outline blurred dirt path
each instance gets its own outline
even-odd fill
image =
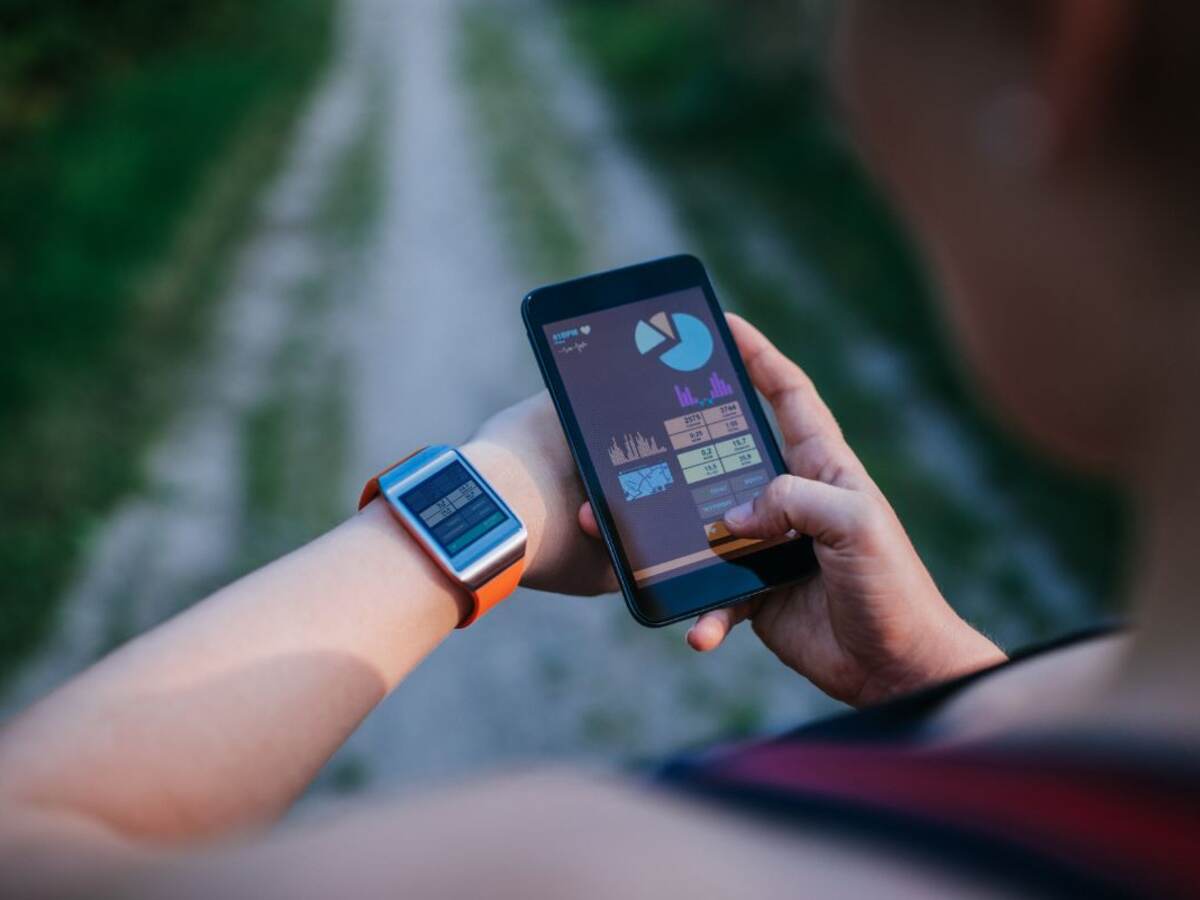
[[[258,470],[274,466],[273,444],[297,440],[286,431],[271,444],[255,436],[264,397],[287,394],[287,413],[336,444],[339,433],[350,435],[337,471],[321,470],[348,515],[362,478],[421,443],[462,441],[485,416],[541,387],[519,320],[519,299],[546,275],[524,269],[487,172],[487,140],[460,76],[457,53],[465,0],[349,0],[333,66],[296,133],[294,146],[237,261],[210,355],[196,368],[175,420],[150,455],[148,487],[103,522],[77,584],[66,598],[60,631],[10,690],[4,709],[12,711],[79,670],[116,643],[174,613],[247,566],[246,543],[273,546],[263,529],[286,517],[287,509],[263,512]],[[541,760],[593,761],[650,757],[734,729],[781,727],[828,705],[807,685],[763,652],[745,628],[717,655],[698,658],[683,646],[680,628],[652,632],[634,625],[617,597],[582,600],[523,592],[468,632],[454,635],[371,716],[324,772],[311,794],[404,787]],[[586,230],[587,266],[599,269],[686,248],[668,205],[642,166],[614,136],[596,91],[571,64],[552,25],[525,0],[495,0],[524,15],[531,27],[517,29],[552,93],[547,102],[564,127],[587,146],[595,207],[577,227]],[[382,167],[371,174],[372,218],[358,230],[360,246],[331,245],[327,231],[329,197],[366,132],[380,132]],[[327,379],[340,401],[336,419],[308,393],[281,386],[298,352],[307,381]]]
[[[125,501],[97,528],[75,584],[63,600],[58,629],[50,641],[7,690],[3,709],[10,713],[92,662],[114,645],[172,615],[231,576],[238,564],[247,500],[244,466],[246,421],[262,398],[273,390],[275,360],[300,319],[306,289],[331,260],[319,226],[328,183],[365,120],[371,37],[356,15],[343,15],[334,61],[302,117],[281,170],[257,207],[246,245],[237,253],[207,351],[188,371],[172,422],[146,457],[146,489]]]
[[[382,195],[386,197],[367,283],[355,392],[356,479],[429,439],[462,440],[490,413],[542,387],[519,321],[519,299],[545,275],[524,271],[486,174],[487,140],[457,72],[458,42],[465,2],[414,0],[395,4],[382,28],[392,37],[388,76],[394,102]],[[813,708],[813,691],[755,646],[748,632],[720,654],[702,660],[683,647],[680,629],[652,633],[633,624],[618,597],[581,600],[522,591],[502,609],[448,642],[373,714],[330,768],[336,783],[339,771],[361,771],[368,779],[406,784],[548,758],[579,760],[659,754],[734,727],[788,723]],[[555,87],[551,103],[563,126],[588,144],[592,179],[604,206],[587,217],[608,227],[588,233],[588,267],[600,268],[679,251],[685,245],[667,204],[645,172],[613,136],[597,94],[569,64],[553,30],[523,27],[543,19],[529,2],[506,4],[525,17],[514,28],[539,59],[543,84]]]

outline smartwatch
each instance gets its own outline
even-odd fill
[[[455,447],[430,446],[418,451],[371,479],[363,489],[358,506],[360,510],[381,494],[392,513],[418,544],[456,584],[467,590],[473,601],[473,608],[457,627],[467,627],[515,590],[523,573],[527,534],[525,526],[489,484]]]

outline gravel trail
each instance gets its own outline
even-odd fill
[[[488,143],[456,62],[465,0],[351,0],[345,4],[335,60],[296,132],[293,149],[264,200],[221,307],[214,352],[198,366],[171,425],[149,455],[147,489],[120,506],[100,529],[77,582],[66,598],[60,631],[10,688],[4,709],[13,711],[88,664],[115,642],[168,617],[245,567],[243,539],[264,520],[248,492],[247,453],[255,449],[246,425],[263,396],[280,391],[280,358],[301,334],[309,363],[339,372],[338,395],[348,444],[333,478],[349,513],[362,478],[421,443],[463,441],[486,416],[542,387],[519,321],[519,299],[545,276],[522,261],[487,169]],[[393,790],[544,761],[589,765],[649,758],[733,730],[779,727],[829,707],[810,686],[782,667],[743,628],[722,652],[702,659],[685,649],[680,628],[652,632],[634,625],[617,597],[581,600],[523,591],[468,632],[454,635],[373,714],[325,770],[309,797],[349,791]],[[594,207],[586,212],[587,266],[600,269],[687,248],[666,200],[636,157],[614,135],[607,110],[587,78],[572,64],[553,25],[526,2],[511,4],[533,27],[520,29],[523,46],[550,90],[548,109],[587,151]],[[370,216],[355,247],[329,242],[323,222],[329,189],[344,175],[347,154],[366,131],[378,133],[381,151]],[[327,303],[307,303],[313,284],[324,285]],[[307,394],[290,399],[304,413]]]

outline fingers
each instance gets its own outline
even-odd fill
[[[751,607],[747,602],[731,607],[723,608],[701,615],[687,633],[686,640],[693,649],[699,652],[708,652],[716,650],[736,625],[743,621],[750,615]]]
[[[609,563],[606,555],[603,563],[604,567],[604,573],[599,594],[610,594],[619,592],[621,589],[620,584],[615,571]]]
[[[742,537],[772,538],[782,536],[792,531],[807,535],[828,546],[836,547],[855,540],[869,528],[877,511],[872,496],[797,476],[783,475],[778,477],[751,503],[743,504],[728,511],[724,520],[731,532]]]
[[[580,527],[589,537],[599,540],[601,536],[594,512],[589,502],[584,502],[578,512],[578,519]],[[620,590],[620,586],[615,572],[609,564],[607,565],[601,592],[606,593],[612,593]]]
[[[598,524],[596,520],[594,512],[589,502],[584,502],[581,506],[578,513],[578,521],[582,530],[591,537],[599,539],[601,536]]]
[[[736,315],[727,314],[729,325],[755,387],[764,395],[775,409],[784,438],[790,444],[799,444],[812,437],[841,438],[841,432],[832,414],[817,392],[811,380],[800,367],[790,360],[751,324]]]
[[[845,443],[836,420],[804,371],[781,352],[755,327],[735,314],[727,314],[727,320],[752,381],[774,409],[785,441],[790,446],[800,448],[815,443],[817,452],[805,455],[812,460],[811,470],[800,472],[808,477],[816,477],[817,472],[826,468],[856,470],[859,466],[856,458]]]

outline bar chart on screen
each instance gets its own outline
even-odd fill
[[[621,466],[642,459],[666,453],[666,448],[660,446],[653,436],[648,439],[639,432],[635,434],[626,434],[621,442],[614,436],[607,450],[612,465]]]
[[[715,371],[709,375],[707,396],[697,397],[691,386],[673,385],[675,397],[681,408],[712,406],[725,398],[732,396],[734,392],[732,386]]]

